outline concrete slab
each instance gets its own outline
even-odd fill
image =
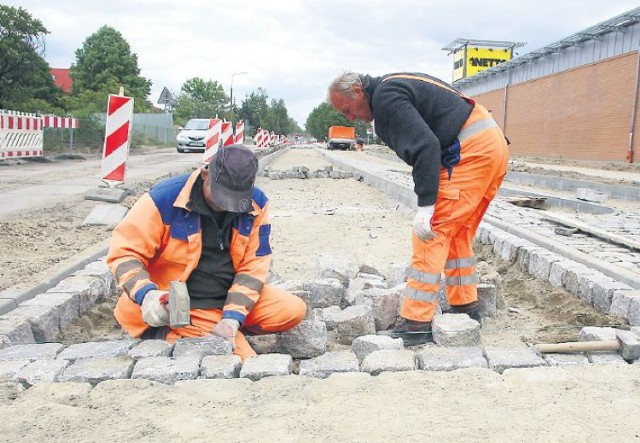
[[[85,219],[83,223],[85,225],[104,225],[106,226],[118,224],[123,219],[129,209],[120,205],[97,205]]]
[[[91,200],[102,201],[112,203],[120,203],[128,194],[127,190],[116,188],[100,188],[90,189],[85,195],[85,200]]]

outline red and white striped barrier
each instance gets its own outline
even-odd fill
[[[203,161],[205,164],[209,164],[218,149],[220,138],[222,126],[222,121],[216,118],[214,119],[209,119],[209,127],[207,131],[205,145],[205,150],[203,156]]]
[[[10,111],[0,113],[0,159],[7,158],[11,158],[34,157],[43,155],[43,123],[42,118],[34,114],[30,114]]]
[[[125,169],[129,151],[131,123],[133,111],[134,99],[131,97],[110,94],[108,98],[107,114],[106,123],[101,175],[103,181],[112,182],[125,182]]]
[[[275,135],[274,131],[271,131],[270,136],[270,146],[275,146],[276,139],[276,135]]]
[[[237,122],[235,126],[235,130],[234,143],[237,144],[243,144],[244,142],[244,123],[242,120]]]
[[[223,122],[222,123],[222,128],[221,132],[222,146],[225,147],[231,145],[234,143],[232,122],[225,121]]]
[[[52,115],[48,115],[43,117],[44,121],[44,127],[49,128],[77,129],[79,126],[79,121],[77,118],[69,117],[61,117]]]
[[[255,139],[256,147],[260,148],[261,146],[262,148],[262,129],[259,127],[256,132]]]

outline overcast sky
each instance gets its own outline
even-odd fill
[[[105,24],[119,31],[137,56],[141,75],[152,81],[150,100],[156,104],[163,87],[177,94],[185,80],[194,77],[218,81],[229,95],[233,75],[233,93],[237,105],[249,93],[260,87],[265,88],[270,99],[283,99],[292,117],[303,127],[309,113],[325,99],[327,86],[336,75],[346,70],[378,75],[401,71],[423,71],[451,83],[453,60],[442,48],[456,38],[525,42],[525,46],[515,51],[521,55],[553,43],[581,30],[638,7],[638,0],[492,0],[483,2],[470,0],[294,0],[259,1],[239,0],[115,0],[105,1],[83,0],[0,0],[2,4],[24,8],[48,29],[45,58],[51,67],[68,68],[75,60],[75,52],[88,37]]]

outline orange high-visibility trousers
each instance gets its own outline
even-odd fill
[[[412,237],[413,253],[410,267],[407,271],[407,287],[403,297],[401,317],[417,321],[431,321],[438,303],[442,277],[444,272],[447,300],[452,307],[477,301],[477,277],[475,273],[475,257],[472,248],[473,238],[482,219],[503,180],[507,170],[508,150],[504,135],[485,108],[477,103],[458,136],[460,147],[460,161],[450,171],[442,166],[440,173],[439,189],[431,223],[432,229],[437,235],[429,241],[423,241],[413,232]]]
[[[306,305],[301,299],[287,292],[269,285],[264,285],[257,302],[247,317],[236,338],[234,354],[240,356],[243,361],[248,357],[256,354],[247,341],[242,331],[257,335],[286,331],[296,326],[304,319],[306,312]],[[179,328],[170,328],[166,340],[172,343],[181,338],[192,337],[200,337],[208,335],[222,317],[222,310],[216,309],[191,309],[191,325]],[[142,313],[139,305],[132,301],[124,292],[118,300],[114,313],[117,320],[126,332],[135,337],[140,337],[149,327],[142,319]]]

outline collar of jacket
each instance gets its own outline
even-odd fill
[[[191,212],[191,209],[189,209],[188,205],[192,188],[198,177],[201,175],[201,171],[206,167],[202,166],[191,173],[187,181],[174,202],[173,205],[175,207],[181,208],[187,211]],[[259,213],[259,208],[255,201],[252,198],[252,206],[253,210],[246,212],[252,215],[257,216]]]
[[[373,109],[372,104],[372,100],[375,89],[380,82],[382,77],[372,77],[369,75],[364,75],[365,79],[364,83],[365,85],[364,90],[368,97],[370,109],[374,110]]]

